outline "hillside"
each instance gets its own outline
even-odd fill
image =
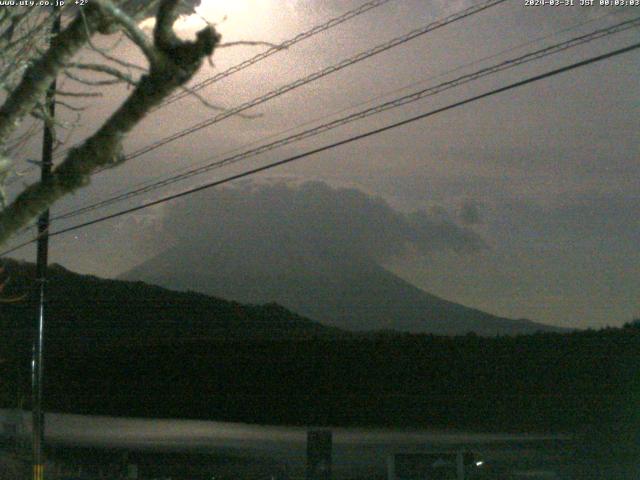
[[[47,288],[47,337],[51,338],[50,348],[72,344],[77,348],[133,344],[137,345],[195,343],[219,338],[268,339],[304,337],[311,335],[333,335],[341,333],[336,329],[328,328],[297,315],[274,303],[263,305],[245,305],[191,292],[176,292],[143,283],[104,279],[74,273],[54,264],[49,270]],[[3,260],[4,271],[11,279],[6,295],[28,295],[22,303],[0,303],[0,329],[13,332],[13,336],[2,335],[0,345],[19,338],[27,339],[36,319],[36,298],[35,269],[34,264]]]
[[[453,337],[399,333],[350,334],[306,320],[277,305],[247,306],[198,294],[174,292],[140,283],[108,280],[74,274],[59,266],[51,267],[47,327],[45,388],[48,408],[53,411],[134,416],[200,418],[261,423],[339,425],[431,426],[529,431],[575,429],[608,422],[638,426],[637,408],[640,331],[635,323],[623,329],[494,337],[471,335]],[[32,294],[25,303],[0,304],[0,407],[14,406],[29,397],[30,319],[36,319]],[[4,263],[13,280],[10,293],[33,293],[33,265],[8,261]]]
[[[386,330],[447,335],[457,335],[472,332],[482,335],[506,335],[527,334],[539,331],[561,331],[563,329],[526,320],[518,320],[499,317],[443,299],[422,290],[400,278],[366,257],[357,258],[312,251],[294,240],[289,241],[284,249],[280,244],[256,241],[249,235],[239,235],[232,240],[220,238],[207,245],[206,251],[186,245],[175,246],[124,274],[121,278],[129,280],[139,280],[177,290],[193,290],[244,303],[276,302],[297,313],[326,325],[354,331],[371,330]]]

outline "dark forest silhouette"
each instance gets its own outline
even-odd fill
[[[309,321],[277,305],[247,306],[194,293],[175,292],[137,282],[124,282],[77,275],[57,266],[52,267],[46,354],[46,406],[50,411],[136,416],[199,418],[273,424],[358,425],[442,427],[500,430],[572,430],[607,424],[638,425],[638,402],[640,390],[640,319],[619,328],[516,336],[484,337],[473,334],[455,337],[390,332],[350,333]],[[19,398],[28,398],[30,339],[35,304],[31,296],[23,302],[0,305],[0,397],[1,407],[14,407]],[[31,264],[6,263],[11,282],[7,295],[30,291]]]

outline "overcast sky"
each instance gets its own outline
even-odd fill
[[[291,181],[320,181],[334,187],[356,188],[373,201],[384,201],[392,215],[409,216],[416,210],[440,215],[483,248],[415,250],[381,258],[387,267],[430,293],[495,314],[578,328],[621,324],[640,315],[640,216],[640,171],[638,129],[640,119],[640,54],[634,52],[461,107],[413,124],[323,153],[261,175]],[[478,69],[640,14],[639,8],[563,7],[526,7],[523,0],[512,0],[423,36],[252,109],[259,119],[230,118],[96,177],[90,186],[54,207],[53,214],[82,206],[151,179],[162,178],[183,167],[198,165],[230,151],[311,122],[315,124]],[[430,2],[422,0],[396,0],[299,44],[201,91],[210,102],[230,108],[466,6],[468,1]],[[234,173],[427,111],[529,76],[640,41],[640,32],[637,28],[470,84],[208,174],[55,226],[60,227]],[[162,249],[163,217],[177,214],[170,204],[52,239],[51,259],[77,271],[106,276],[117,275]],[[359,5],[358,1],[297,0],[205,0],[198,13],[216,23],[225,40],[265,40],[278,43]],[[217,114],[189,97],[151,114],[125,143],[128,152]],[[73,138],[77,140],[93,130],[127,90],[113,89],[91,104]],[[202,80],[261,51],[266,47],[238,47],[219,50],[195,80]],[[138,59],[131,46],[119,45],[116,52],[130,59]],[[198,26],[198,19],[192,16],[179,27],[187,34]],[[34,248],[24,248],[16,256],[34,260]]]

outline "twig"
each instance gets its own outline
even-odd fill
[[[29,114],[45,92],[56,75],[73,56],[85,45],[92,31],[100,20],[98,11],[94,8],[86,8],[87,13],[90,17],[86,25],[89,31],[85,31],[82,19],[76,19],[53,40],[51,48],[41,57],[26,69],[18,85],[9,96],[0,109],[0,145],[5,143],[10,134],[17,129],[24,117]]]
[[[60,100],[56,100],[55,104],[57,105],[55,106],[60,106],[68,109],[75,112],[81,112],[86,110],[86,107],[79,107],[73,106],[65,102]]]
[[[172,26],[177,0],[165,0],[160,3],[154,35],[154,47],[157,51],[157,64],[153,64],[148,74],[143,75],[135,88],[125,101],[102,125],[96,132],[79,146],[71,149],[64,160],[54,170],[49,181],[35,183],[27,187],[4,209],[0,211],[0,246],[13,234],[26,225],[60,198],[86,185],[95,171],[116,166],[124,160],[122,145],[124,138],[143,118],[147,113],[162,102],[173,90],[189,81],[200,67],[204,58],[212,54],[221,37],[211,26],[197,32],[195,41],[183,41],[177,38]],[[57,61],[55,67],[62,67],[70,59],[65,56]]]
[[[107,86],[122,83],[122,81],[117,79],[101,80],[91,80],[82,78],[74,74],[67,70],[62,73],[67,77],[72,80],[83,85],[90,86]]]
[[[134,86],[138,83],[130,76],[124,73],[119,70],[105,65],[97,64],[72,64],[70,68],[74,68],[84,70],[88,70],[109,75],[122,82],[128,83]]]
[[[227,108],[217,105],[211,103],[207,100],[200,94],[187,86],[180,86],[179,88],[184,91],[192,95],[199,101],[208,108],[218,111],[226,111]],[[262,114],[250,114],[240,113],[236,116],[247,119],[253,119],[262,117]]]
[[[95,45],[89,37],[87,42],[90,48],[95,51],[99,54],[104,58],[125,67],[145,72],[149,69],[133,63],[122,60],[114,56],[109,53],[104,49]],[[89,31],[84,11],[81,8],[80,15],[87,31]]]
[[[57,90],[55,94],[59,96],[78,97],[101,97],[104,95],[100,92],[73,92],[61,90]]]
[[[127,35],[132,39],[145,55],[151,64],[156,64],[159,60],[157,51],[154,47],[145,33],[139,28],[137,24],[130,16],[126,14],[110,0],[93,0],[100,8],[118,24],[123,27]]]

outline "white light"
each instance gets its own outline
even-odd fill
[[[475,463],[477,467],[478,466],[482,466],[484,463],[485,462],[481,460],[479,461],[478,461]]]

